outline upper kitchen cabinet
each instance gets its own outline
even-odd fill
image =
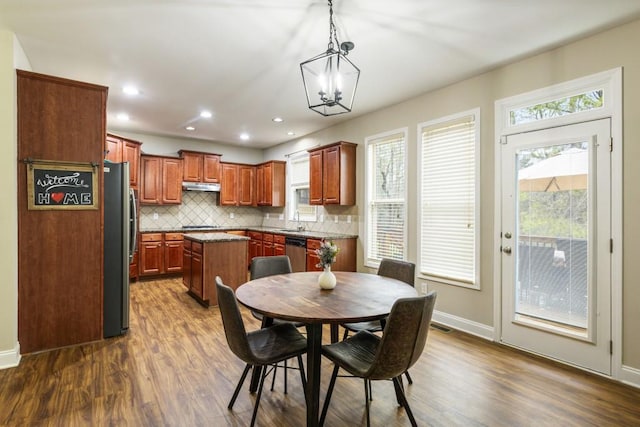
[[[220,183],[221,171],[221,166],[220,161],[221,155],[217,154],[183,150],[178,151],[183,161],[183,181],[191,182],[214,183]]]
[[[255,179],[256,167],[251,165],[228,163],[221,163],[221,188],[219,200],[219,205],[234,206],[256,206],[255,187]]]
[[[182,159],[171,157],[167,157],[151,155],[141,155],[141,181],[140,204],[181,204],[183,171]]]
[[[105,159],[116,163],[127,162],[129,163],[130,183],[130,187],[134,189],[138,189],[139,181],[141,142],[122,137],[112,134],[107,134],[105,145]]]
[[[257,204],[260,206],[284,207],[286,190],[285,183],[285,169],[286,163],[283,161],[270,161],[256,166],[256,192]]]
[[[355,205],[356,181],[356,150],[357,144],[341,141],[333,144],[309,150],[310,172],[310,205],[341,205],[348,206]]]

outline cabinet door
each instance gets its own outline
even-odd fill
[[[310,173],[309,180],[310,185],[309,188],[309,196],[310,198],[309,203],[312,205],[323,205],[323,195],[322,197],[323,189],[322,187],[323,183],[323,150],[316,150],[318,151],[311,152],[309,156],[309,169]]]
[[[323,150],[323,175],[322,179],[323,195],[323,204],[340,204],[340,183],[341,179],[340,172],[340,146],[335,146]]]
[[[181,272],[183,267],[183,241],[165,241],[165,272],[168,273]]]
[[[202,182],[203,158],[202,154],[190,153],[182,153],[183,167],[183,181],[194,182]]]
[[[238,165],[232,164],[222,163],[221,170],[222,170],[221,183],[221,190],[219,198],[219,203],[222,205],[238,205],[237,196],[238,192],[237,188],[238,184]]]
[[[274,247],[273,251],[273,255],[277,256],[281,255],[285,255],[285,245],[277,243],[274,243],[273,247]]]
[[[240,206],[249,206],[256,205],[254,188],[255,188],[255,166],[239,165],[238,175],[239,174],[238,203]]]
[[[266,200],[265,177],[265,165],[260,165],[256,167],[255,184],[255,188],[257,205],[261,206],[266,205]]]
[[[132,259],[129,265],[129,276],[130,280],[134,280],[138,278],[138,251],[136,250],[133,255]]]
[[[107,135],[105,143],[105,159],[114,162],[122,162],[122,145],[121,140],[110,135]]]
[[[158,157],[151,157],[141,156],[141,179],[140,204],[161,204],[162,196],[162,159]]]
[[[211,154],[205,154],[203,158],[203,177],[202,181],[206,183],[219,183],[221,174],[220,160],[220,156]]]
[[[182,178],[183,174],[182,169],[182,159],[164,158],[162,164],[162,204],[181,204],[182,188]]]
[[[202,262],[202,253],[192,252],[191,265],[191,285],[190,289],[192,293],[193,293],[202,299],[204,299],[203,285]]]
[[[139,262],[140,274],[143,275],[162,274],[163,270],[164,249],[161,241],[152,241],[150,242],[141,242],[139,252],[140,257]]]
[[[182,274],[183,280],[183,285],[189,290],[191,286],[191,279],[192,263],[191,261],[192,257],[192,253],[190,249],[190,244],[188,247],[184,245],[183,246]]]
[[[137,189],[139,184],[139,177],[140,155],[140,144],[124,140],[122,147],[122,162],[129,162],[130,184],[131,188]]]

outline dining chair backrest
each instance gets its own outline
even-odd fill
[[[417,297],[398,299],[394,304],[388,317],[382,337],[375,356],[375,360],[365,377],[373,380],[394,378],[401,375],[417,362],[423,351],[425,346],[437,294],[433,291],[426,295]]]
[[[286,255],[279,255],[277,256],[261,256],[252,258],[250,269],[250,279],[252,280],[273,275],[291,273],[292,269],[289,257]]]
[[[224,330],[228,345],[233,353],[246,363],[250,363],[253,357],[248,341],[246,331],[240,310],[233,289],[223,284],[220,277],[216,275],[215,280],[217,293],[218,303],[222,318]]]
[[[414,287],[415,277],[415,264],[410,262],[383,258],[380,263],[377,274],[381,276],[392,278],[402,281]]]

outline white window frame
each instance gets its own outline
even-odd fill
[[[365,138],[365,167],[366,171],[365,180],[365,223],[364,228],[365,232],[364,247],[364,266],[372,268],[379,268],[380,259],[374,258],[371,253],[371,245],[373,236],[369,235],[369,232],[372,220],[369,207],[371,206],[373,195],[373,187],[372,183],[375,175],[375,165],[370,164],[373,160],[372,156],[370,152],[372,145],[380,140],[395,135],[401,135],[404,142],[404,157],[403,162],[405,166],[405,179],[403,195],[403,201],[405,205],[403,223],[403,239],[406,243],[408,234],[407,226],[408,216],[408,202],[407,198],[408,192],[408,174],[406,174],[406,167],[408,163],[408,128],[405,127],[373,135]],[[407,260],[407,249],[405,245],[403,260]]]
[[[417,126],[417,146],[418,150],[417,161],[417,170],[421,172],[418,177],[418,195],[417,218],[418,238],[417,251],[418,255],[417,269],[419,278],[427,281],[458,286],[471,289],[480,290],[480,239],[481,235],[480,226],[480,131],[481,122],[480,108],[476,108],[462,112],[457,113],[444,117],[420,123]],[[423,153],[422,140],[423,129],[432,126],[449,122],[469,116],[474,116],[474,165],[475,169],[474,174],[474,202],[475,206],[474,213],[474,248],[473,279],[471,283],[453,278],[447,278],[423,272],[422,264],[422,243],[423,239],[428,239],[428,236],[423,236],[422,225],[421,227],[423,211],[422,180],[422,157]]]
[[[289,155],[287,162],[287,167],[290,172],[287,174],[287,178],[289,191],[289,198],[290,202],[288,208],[288,220],[293,221],[298,221],[296,214],[297,209],[296,198],[296,190],[303,188],[309,188],[309,178],[305,181],[294,181],[293,174],[294,167],[293,164],[297,161],[303,158],[309,158],[309,153],[305,151]],[[304,215],[300,215],[299,222],[317,222],[317,206],[313,206],[313,214]]]

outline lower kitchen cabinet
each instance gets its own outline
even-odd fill
[[[277,256],[284,255],[286,254],[285,249],[285,236],[283,235],[275,234],[273,237],[273,255]]]
[[[357,249],[356,247],[357,239],[332,239],[333,243],[339,248],[339,252],[334,263],[331,268],[334,271],[356,271],[356,261]],[[318,256],[316,255],[315,250],[320,247],[322,241],[318,239],[307,239],[307,259],[306,263],[307,271],[321,271],[322,269],[316,266],[320,261]]]
[[[139,276],[145,276],[158,275],[168,273],[178,273],[182,271],[183,257],[183,240],[182,233],[141,233],[139,249]]]

